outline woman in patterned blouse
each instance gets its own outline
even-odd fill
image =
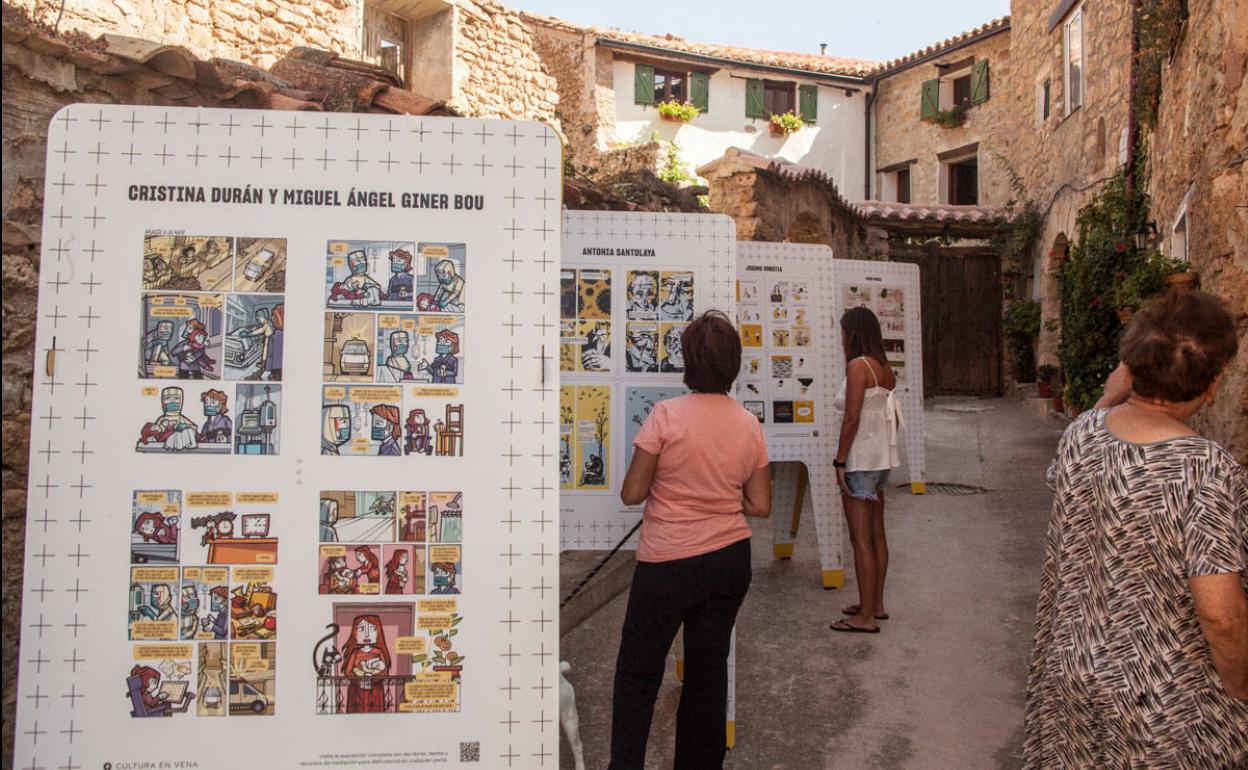
[[[1222,447],[1193,433],[1185,421],[1214,399],[1224,370],[1237,351],[1234,319],[1214,296],[1197,292],[1161,298],[1139,310],[1121,342],[1122,365],[1109,380],[1102,404],[1076,420],[1063,436],[1050,478],[1055,494],[1045,553],[1026,717],[1025,768],[1239,768],[1248,767],[1248,584],[1248,472]]]

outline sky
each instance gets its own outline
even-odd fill
[[[958,0],[952,3],[921,0],[634,0],[607,2],[601,0],[503,0],[503,4],[592,26],[615,27],[629,31],[660,35],[670,33],[694,41],[780,50],[818,53],[820,43],[827,43],[829,55],[881,61],[900,57],[1009,13],[1009,0]]]

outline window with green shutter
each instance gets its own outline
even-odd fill
[[[973,106],[986,102],[989,97],[989,70],[988,61],[984,59],[976,62],[972,67],[971,78],[970,101]]]
[[[805,123],[813,123],[817,121],[817,107],[818,99],[817,86],[813,85],[801,85],[799,88],[799,106],[800,116]]]
[[[651,105],[655,104],[655,71],[653,66],[637,64],[635,68],[634,89],[634,100],[636,104]]]
[[[746,94],[745,115],[749,118],[768,119],[765,103],[765,94],[764,81],[759,79],[746,79]]]
[[[940,109],[939,105],[940,99],[940,84],[939,79],[932,79],[922,83],[921,92],[921,103],[920,116],[921,120],[926,120],[935,116]]]
[[[709,76],[705,73],[694,72],[690,74],[689,85],[690,101],[700,112],[704,113],[709,111]]]

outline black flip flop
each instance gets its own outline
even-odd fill
[[[852,610],[848,607],[842,609],[842,613],[851,616],[859,614],[856,609]],[[890,618],[889,613],[884,613],[882,614],[878,614],[873,617],[877,620],[886,620]]]
[[[837,632],[854,633],[880,633],[879,625],[873,628],[869,628],[854,626],[844,620],[840,620],[828,625],[830,629]]]

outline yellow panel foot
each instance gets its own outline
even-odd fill
[[[683,682],[684,674],[684,661],[679,658],[676,662],[676,675],[678,680]]]
[[[794,551],[794,543],[775,543],[773,546],[773,554],[775,559],[791,559]]]
[[[732,749],[735,744],[735,720],[727,720],[726,725],[726,742],[727,748]]]
[[[913,495],[923,495],[926,491],[926,485],[924,481],[911,481],[911,490]]]
[[[826,589],[840,589],[844,587],[845,581],[844,569],[835,569],[833,570],[823,570],[822,575],[823,587]]]

